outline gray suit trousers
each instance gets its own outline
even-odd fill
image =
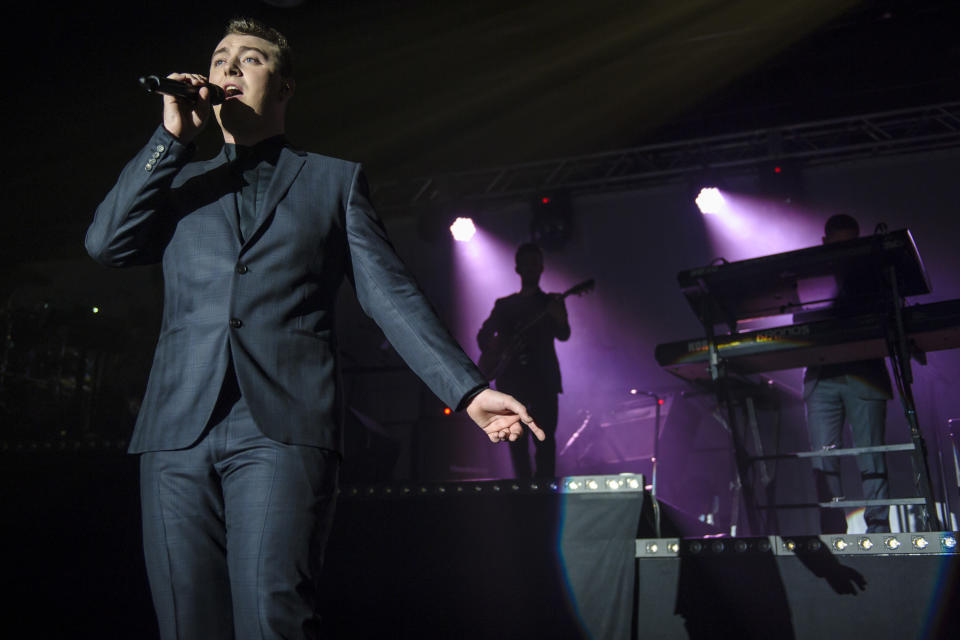
[[[145,560],[162,638],[188,640],[318,638],[317,582],[334,512],[339,455],[325,448],[277,443],[263,435],[254,422],[231,374],[206,431],[198,443],[185,450],[146,452],[140,458]]]
[[[887,398],[868,389],[851,375],[806,381],[806,408],[811,450],[817,450],[827,447],[842,448],[842,434],[845,423],[850,422],[853,447],[879,446],[884,444]],[[886,462],[883,453],[857,455],[857,462],[861,475],[864,499],[889,499],[889,488]],[[824,501],[843,496],[839,457],[814,458],[813,465],[817,478],[818,499]],[[869,530],[889,530],[889,506],[866,508],[864,516]],[[835,523],[823,527],[823,533],[844,533],[846,526]],[[821,515],[821,522],[837,520],[841,513],[834,509]]]

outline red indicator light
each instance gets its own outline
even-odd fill
[[[549,197],[542,197],[541,200],[542,204],[549,204],[551,200]]]
[[[658,403],[659,405],[663,405],[664,404],[664,400],[662,399],[658,399]]]
[[[782,171],[781,167],[779,166],[775,166],[774,168],[774,172],[777,173],[781,173]]]
[[[444,415],[451,415],[452,411],[449,407],[445,407],[444,410]]]

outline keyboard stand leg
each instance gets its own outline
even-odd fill
[[[887,335],[891,364],[897,389],[909,428],[914,448],[911,458],[914,484],[918,495],[924,498],[925,503],[920,509],[920,526],[927,531],[941,530],[935,503],[929,469],[926,446],[919,425],[912,389],[913,376],[910,361],[910,352],[902,315],[903,301],[899,295],[896,268],[890,265],[888,272],[892,296],[891,301],[893,321],[888,328]]]

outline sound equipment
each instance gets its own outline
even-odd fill
[[[912,296],[929,293],[931,286],[909,229],[895,231],[731,263],[715,264],[682,271],[677,276],[680,288],[698,319],[705,324],[726,323],[733,332],[741,320],[797,313],[825,300],[800,300],[801,284],[813,279],[857,274],[861,284],[872,290],[844,291],[845,295],[869,306],[876,305],[876,278],[891,268],[896,272],[896,288],[900,296]]]
[[[923,436],[920,431],[912,389],[912,356],[925,363],[925,351],[960,347],[960,299],[907,308],[905,297],[929,293],[932,288],[909,229],[888,232],[884,229],[875,235],[732,263],[714,264],[678,273],[680,287],[704,329],[704,338],[657,345],[655,355],[658,363],[672,373],[687,380],[712,382],[718,404],[728,415],[732,447],[737,463],[736,491],[742,490],[748,530],[761,534],[753,488],[749,480],[749,466],[764,455],[750,456],[744,444],[749,436],[759,439],[751,398],[747,398],[745,422],[739,418],[730,375],[890,357],[894,378],[911,434],[915,486],[924,503],[921,518],[926,529],[939,529]],[[801,321],[795,324],[740,333],[741,323],[788,314]],[[801,297],[803,284],[819,279],[828,281],[817,295],[806,295],[818,288],[810,285]],[[715,327],[725,323],[730,333],[719,336]],[[736,531],[739,512],[735,510],[731,530]]]
[[[832,536],[666,540],[638,540],[637,637],[645,640],[684,638],[695,640],[713,638],[813,640],[848,637],[893,640],[904,638],[951,639],[960,635],[960,612],[955,605],[960,557],[954,552],[943,553],[939,539],[956,538],[956,533],[925,534],[931,545],[922,552],[910,547],[913,534],[897,534],[897,549],[884,548],[884,536],[864,536],[874,545],[869,552],[858,548],[856,538],[851,538],[846,553],[836,550]]]
[[[724,335],[715,336],[716,349],[731,373],[750,374],[818,365],[882,358],[889,355],[888,340],[889,320],[885,314],[870,313],[846,317],[835,317],[817,321]],[[960,347],[960,299],[912,306],[903,309],[904,328],[915,356],[923,353]],[[710,379],[708,342],[705,336],[657,345],[655,355],[657,362],[669,372],[688,381]]]

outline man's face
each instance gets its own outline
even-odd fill
[[[236,34],[229,34],[217,45],[211,61],[209,76],[209,81],[223,88],[226,94],[226,102],[214,107],[214,112],[223,129],[231,131],[238,127],[245,129],[260,122],[269,125],[282,122],[285,105],[290,93],[290,85],[279,75],[277,58],[278,48],[272,43],[256,36]]]
[[[542,258],[539,254],[532,252],[525,252],[516,257],[516,272],[520,275],[521,279],[524,284],[537,284],[543,271],[543,265]]]

